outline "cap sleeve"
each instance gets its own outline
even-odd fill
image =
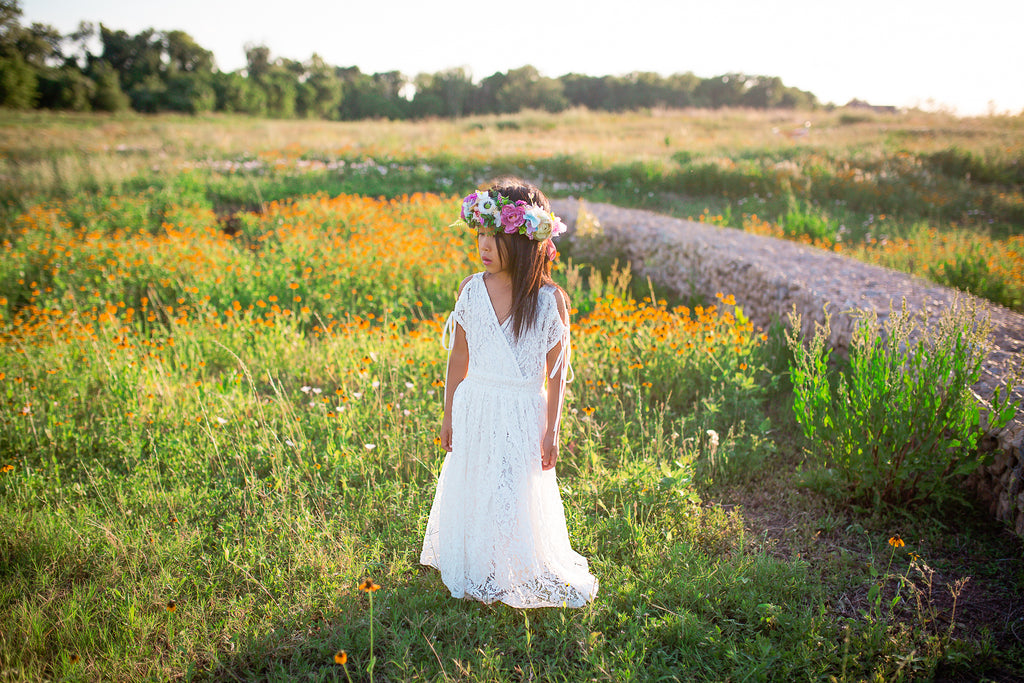
[[[552,287],[548,291],[550,303],[545,318],[545,336],[546,348],[550,350],[565,338],[569,330],[569,324],[564,322],[559,311],[559,300],[563,295],[556,289]]]
[[[466,281],[456,301],[453,312],[454,319],[465,331],[469,316],[469,307],[468,302],[471,290],[475,283],[475,278],[471,278]]]

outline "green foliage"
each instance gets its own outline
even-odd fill
[[[123,111],[129,108],[131,101],[127,94],[122,90],[118,73],[108,62],[100,60],[93,65],[91,71],[96,87],[92,102],[93,108],[98,111],[115,112]]]
[[[1024,159],[1003,153],[990,153],[986,154],[954,146],[922,157],[927,163],[946,175],[955,178],[988,184],[1011,185],[1024,184]]]
[[[15,109],[28,109],[34,107],[38,97],[37,88],[37,78],[35,70],[18,55],[9,57],[0,55],[0,106]]]
[[[187,72],[173,76],[168,80],[166,89],[161,107],[168,110],[194,114],[212,111],[216,104],[216,96],[207,76]]]
[[[990,255],[981,253],[976,247],[969,251],[956,254],[953,260],[945,260],[935,264],[928,264],[927,268],[930,278],[940,283],[1020,310],[1024,302],[1013,292],[1006,282],[995,275],[989,266]]]
[[[315,195],[276,202],[292,192],[327,184],[328,174],[194,172],[149,176],[125,193],[90,192],[33,206],[16,221],[0,264],[0,546],[4,585],[0,598],[0,669],[14,679],[342,680],[334,653],[344,649],[352,680],[402,680],[774,679],[891,679],[908,670],[921,677],[990,648],[988,635],[965,637],[958,618],[933,648],[930,634],[948,610],[924,626],[889,610],[892,572],[864,576],[865,554],[850,535],[835,541],[853,512],[838,510],[820,536],[806,513],[787,510],[786,532],[808,526],[808,547],[749,532],[759,519],[742,511],[733,492],[703,489],[702,482],[740,481],[781,496],[791,489],[766,457],[790,442],[790,422],[765,418],[767,399],[784,352],[775,329],[763,343],[727,296],[700,312],[669,308],[620,267],[561,266],[555,276],[572,293],[576,378],[567,393],[558,481],[573,541],[602,583],[597,602],[583,609],[522,611],[453,600],[436,574],[417,565],[418,545],[443,455],[434,445],[444,360],[435,313],[447,310],[472,253],[471,237],[442,232],[455,198],[408,198],[391,202]],[[478,167],[460,162],[431,166],[359,159],[328,173],[336,182],[397,195],[419,185],[471,184]],[[877,618],[839,616],[835,607],[867,594]],[[234,233],[227,237],[211,208],[233,202]],[[371,599],[356,588],[368,576],[381,586]],[[417,246],[443,249],[444,256],[416,256]],[[812,553],[842,545],[841,557]],[[985,545],[957,536],[950,543]]]
[[[357,67],[338,68],[327,64],[315,53],[307,62],[272,57],[266,45],[246,46],[247,70],[233,73],[266,95],[262,100],[249,89],[232,84],[230,97],[218,86],[216,104],[220,111],[243,112],[280,118],[367,119],[400,119],[536,111],[559,112],[574,106],[609,111],[641,110],[656,107],[746,107],[762,109],[815,108],[818,102],[813,94],[783,84],[780,78],[731,73],[702,80],[690,72],[663,77],[652,72],[636,72],[623,76],[589,77],[571,73],[560,78],[544,77],[531,65],[493,74],[476,85],[462,68],[420,75],[413,79],[395,71],[363,75]],[[216,70],[212,53],[183,31],[148,28],[136,34],[100,25],[101,54],[90,54],[85,40],[92,35],[91,25],[64,37],[53,27],[36,23],[27,28],[19,26],[20,9],[15,2],[3,18],[4,43],[0,51],[0,106],[27,108],[37,107],[35,78],[60,56],[61,42],[80,43],[83,62],[107,61],[118,75],[134,109],[142,112],[175,111],[194,113],[208,111],[214,106],[208,92],[212,81],[227,75]],[[67,102],[82,103],[75,91],[82,85],[73,76],[51,81],[41,107],[69,108]],[[83,75],[74,59],[65,61],[65,68]],[[101,111],[116,104],[107,97]]]
[[[849,353],[849,369],[835,374],[829,369],[829,321],[817,326],[808,344],[800,337],[801,319],[795,312],[790,316],[789,346],[793,354],[791,373],[794,395],[794,413],[811,448],[824,455],[824,465],[834,471],[838,489],[855,499],[904,505],[933,499],[942,500],[957,495],[951,484],[980,467],[985,457],[975,449],[981,432],[979,403],[969,388],[980,379],[988,332],[987,323],[976,320],[976,311],[956,304],[930,325],[920,330],[908,310],[892,311],[881,328],[874,314],[864,313],[857,323]],[[1014,380],[1010,377],[1008,385],[997,391],[986,421],[989,429],[1004,426],[1015,412],[1008,396]]]
[[[791,238],[806,236],[816,240],[835,240],[838,224],[832,220],[828,214],[808,201],[798,199],[792,194],[786,195],[787,207],[786,213],[779,217],[779,223],[782,227],[785,234]]]

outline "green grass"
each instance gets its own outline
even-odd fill
[[[435,572],[418,566],[419,546],[443,453],[433,443],[440,416],[439,382],[444,363],[437,318],[472,265],[471,240],[445,232],[453,202],[411,198],[388,206],[316,196],[276,205],[271,202],[315,191],[394,197],[419,189],[456,193],[499,165],[434,159],[421,165],[394,160],[353,172],[146,172],[93,192],[74,185],[52,194],[49,208],[6,223],[0,288],[0,672],[9,680],[63,679],[345,680],[333,654],[345,650],[352,680],[365,680],[372,655],[376,680],[877,680],[973,677],[1005,680],[1024,665],[1024,650],[1018,637],[1024,569],[1020,540],[965,503],[909,509],[856,507],[832,489],[792,417],[785,339],[777,326],[758,337],[725,301],[686,302],[693,311],[674,310],[618,270],[563,265],[557,276],[573,295],[577,376],[567,402],[559,478],[573,545],[588,557],[601,586],[596,602],[580,610],[523,610],[452,600]],[[526,172],[550,173],[566,159],[518,161]],[[358,584],[368,576],[380,584],[372,611]],[[968,576],[955,610],[948,587]]]

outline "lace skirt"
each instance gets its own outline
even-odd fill
[[[453,436],[452,450],[444,460],[428,522],[420,562],[440,570],[442,580],[454,598],[469,597],[489,604],[498,600],[514,607],[580,607],[596,595],[598,583],[589,572],[587,560],[572,550],[554,470],[541,470],[541,442],[545,420],[545,398],[537,381],[519,382],[472,373],[457,387],[452,406]]]

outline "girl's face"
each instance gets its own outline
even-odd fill
[[[505,270],[505,265],[496,239],[494,235],[482,233],[478,233],[478,251],[482,262],[487,272],[492,274],[496,274]]]

